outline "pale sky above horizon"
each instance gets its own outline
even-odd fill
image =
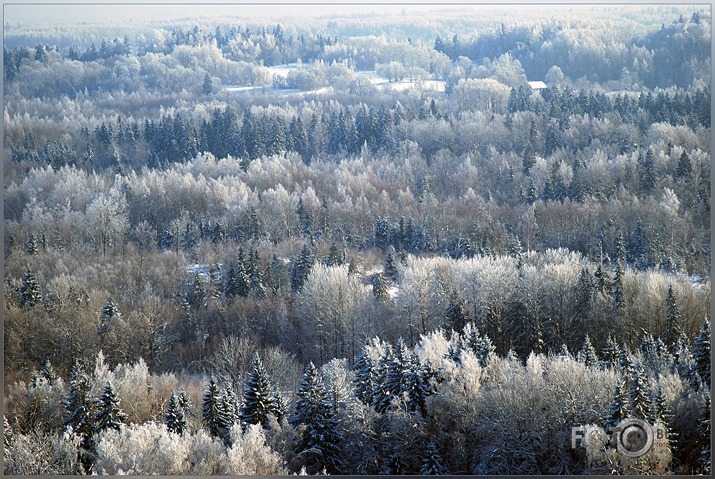
[[[310,4],[290,2],[277,3],[265,2],[247,4],[218,2],[210,4],[155,2],[150,4],[130,3],[123,3],[65,4],[32,4],[24,3],[4,4],[4,23],[30,25],[72,24],[83,22],[90,23],[104,23],[110,20],[114,23],[159,21],[191,17],[242,16],[250,18],[311,17],[328,16],[332,14],[344,15],[365,13],[398,14],[404,11],[424,11],[451,7],[436,2],[427,4],[413,4],[392,2],[389,6],[379,2],[356,4],[342,4],[334,2],[314,2]]]

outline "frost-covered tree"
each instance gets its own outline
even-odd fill
[[[694,342],[692,356],[695,363],[695,368],[700,377],[707,385],[709,387],[711,383],[711,346],[710,341],[711,333],[710,324],[707,318],[704,319],[698,334]]]
[[[613,395],[613,399],[604,415],[603,420],[606,430],[611,427],[616,427],[622,420],[626,419],[629,413],[628,398],[624,390],[626,386],[622,383],[618,383],[615,387]]]
[[[630,407],[629,411],[632,417],[645,420],[651,416],[651,402],[646,374],[642,367],[637,367],[634,372],[631,379],[631,385],[629,393],[630,401]]]
[[[99,432],[108,429],[120,430],[121,426],[126,423],[128,416],[120,410],[119,403],[120,401],[116,395],[110,383],[107,383],[99,400],[98,399],[97,410],[94,417],[95,427],[95,432]]]
[[[383,302],[387,300],[388,296],[388,287],[386,279],[382,272],[374,273],[371,278],[372,288],[372,292],[375,297],[378,301]]]
[[[173,391],[168,401],[167,410],[164,419],[168,431],[179,434],[183,434],[187,429],[187,422],[186,417],[188,406],[188,398],[184,392],[177,396]]]
[[[665,327],[661,335],[661,341],[667,346],[670,351],[674,350],[678,337],[681,333],[682,329],[681,328],[681,314],[676,302],[676,297],[672,285],[669,285],[666,301],[666,322]]]
[[[212,376],[203,397],[202,412],[203,423],[211,436],[223,438],[227,437],[228,431],[231,424],[224,409],[222,407],[222,396],[216,381]]]
[[[107,333],[112,326],[114,322],[121,317],[121,313],[117,305],[113,301],[111,297],[108,297],[107,301],[102,308],[100,315],[100,324],[98,330],[101,335]]]
[[[17,291],[18,293],[18,302],[23,306],[33,307],[42,302],[42,293],[34,272],[27,268],[21,284]]]
[[[246,381],[243,393],[243,403],[240,409],[240,420],[246,424],[257,424],[267,427],[271,416],[280,421],[283,417],[285,413],[285,407],[277,391],[271,382],[269,377],[257,352],[253,360],[252,369]]]
[[[592,344],[588,335],[586,335],[583,345],[581,349],[577,354],[577,360],[584,363],[587,366],[596,366],[598,363],[598,357],[595,349]]]
[[[25,245],[25,249],[28,254],[32,256],[36,256],[38,253],[38,244],[37,239],[34,233],[32,234],[31,234],[27,241]]]
[[[443,464],[443,460],[441,454],[440,454],[434,441],[430,441],[427,445],[424,455],[423,463],[420,469],[420,475],[445,475],[449,473]]]
[[[707,393],[705,400],[705,405],[700,416],[700,421],[698,425],[698,431],[699,437],[698,444],[700,453],[698,458],[697,465],[699,474],[707,475],[711,475],[711,466],[712,446],[710,442],[711,432],[711,394]]]
[[[312,471],[317,472],[324,469],[330,473],[336,473],[340,471],[341,437],[337,429],[337,422],[332,402],[327,393],[321,378],[312,362],[307,366],[296,394],[298,400],[295,406],[295,412],[291,419],[291,423],[297,427],[304,426],[301,440],[297,446],[296,453],[306,455],[306,460],[302,462]]]
[[[70,430],[81,438],[79,453],[79,458],[86,472],[91,468],[94,445],[93,437],[96,426],[95,420],[96,406],[91,394],[91,379],[80,363],[76,362],[70,372],[69,393],[66,405],[67,415],[64,424],[66,431]]]
[[[372,404],[374,391],[376,387],[375,378],[375,371],[368,344],[365,344],[360,353],[356,358],[353,365],[353,369],[355,376],[353,383],[356,397],[368,405]]]

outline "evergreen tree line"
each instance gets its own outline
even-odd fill
[[[489,337],[468,322],[460,332],[435,332],[423,337],[413,349],[400,340],[394,345],[376,338],[365,344],[349,370],[341,366],[331,370],[308,363],[294,394],[279,392],[256,352],[239,398],[227,377],[210,376],[201,393],[200,408],[195,408],[186,390],[164,392],[163,429],[152,432],[158,441],[163,433],[188,440],[202,430],[229,451],[256,427],[261,431],[262,446],[278,453],[286,470],[294,472],[345,474],[427,474],[535,472],[599,473],[614,467],[621,473],[647,472],[706,473],[710,465],[709,445],[710,323],[705,319],[692,346],[681,337],[672,353],[659,338],[645,337],[634,352],[611,337],[599,353],[587,337],[575,354],[564,345],[559,352],[547,355],[531,353],[524,362],[510,351],[504,356],[497,355]],[[615,454],[613,445],[586,444],[588,451],[570,450],[569,429],[532,430],[530,434],[558,433],[564,444],[541,440],[519,444],[516,452],[527,453],[526,463],[487,455],[496,447],[508,447],[526,412],[516,411],[499,434],[479,419],[480,409],[505,389],[535,387],[540,393],[556,386],[555,381],[588,383],[602,390],[595,397],[573,397],[573,406],[582,411],[570,420],[610,428],[631,417],[644,420],[663,433],[666,442],[660,441],[642,458],[625,460]],[[47,447],[63,450],[43,466],[50,471],[72,466],[76,472],[101,472],[111,461],[109,443],[150,424],[131,423],[110,383],[106,384],[99,398],[90,394],[100,369],[90,372],[79,362],[70,371],[67,387],[48,361],[41,370],[33,373],[27,388],[47,405],[58,399],[42,395],[54,384],[64,390],[64,421],[44,432],[39,422],[35,434],[58,434],[77,439]],[[6,474],[41,467],[31,459],[32,450],[18,451],[35,443],[25,441],[29,433],[26,411],[15,409],[4,420],[5,460]],[[541,398],[545,419],[568,425],[564,409],[552,410],[554,398]],[[465,409],[443,409],[445,402]],[[341,384],[335,379],[342,374],[349,380]],[[68,460],[66,454],[74,449],[75,460]]]

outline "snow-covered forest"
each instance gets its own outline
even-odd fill
[[[37,25],[5,18],[3,63],[4,147],[4,472],[8,474],[393,474],[710,474],[711,329],[710,325],[711,11],[701,6],[672,5],[586,6],[555,10],[533,4],[522,8],[460,7],[379,14],[245,18],[234,16]],[[643,455],[628,455],[611,429],[630,419],[644,420],[659,434]],[[604,441],[574,441],[575,428],[609,431]]]

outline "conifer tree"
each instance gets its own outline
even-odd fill
[[[602,364],[605,368],[617,366],[619,361],[619,349],[618,345],[614,339],[613,336],[609,335],[606,342],[601,355],[603,359]]]
[[[698,469],[697,473],[705,475],[709,475],[712,473],[711,468],[711,463],[712,447],[710,442],[711,434],[711,395],[708,391],[705,398],[705,405],[702,412],[698,426],[698,448],[700,452],[697,463]]]
[[[296,395],[298,399],[295,408],[295,412],[291,419],[291,423],[296,426],[301,424],[305,425],[305,430],[296,452],[310,450],[318,452],[318,459],[311,469],[317,471],[324,469],[331,474],[339,472],[341,444],[342,439],[337,431],[337,425],[333,405],[330,400],[317,370],[312,362],[307,366]]]
[[[661,336],[661,340],[671,353],[674,349],[678,338],[681,333],[681,317],[679,309],[676,303],[676,299],[673,290],[672,285],[669,285],[666,301],[667,310],[665,327]]]
[[[95,404],[91,395],[91,383],[89,377],[80,363],[76,362],[70,372],[69,393],[66,405],[67,415],[64,422],[65,429],[70,429],[80,437],[80,449],[78,455],[86,473],[92,467],[92,455],[94,451],[93,435],[95,431]]]
[[[382,272],[378,272],[371,276],[372,288],[372,292],[376,299],[381,302],[385,302],[388,297],[388,288],[386,279]]]
[[[101,396],[98,402],[98,409],[94,416],[95,426],[95,432],[102,431],[108,429],[120,430],[121,425],[125,424],[128,417],[119,407],[119,400],[113,390],[111,383],[107,383]]]
[[[373,398],[373,393],[376,386],[375,379],[375,371],[373,367],[373,363],[369,353],[369,347],[366,343],[354,362],[353,369],[355,376],[353,383],[356,397],[368,405],[372,404]]]
[[[32,256],[36,256],[38,253],[38,245],[36,237],[34,233],[32,234],[31,234],[27,241],[25,245],[25,249],[28,254]]]
[[[21,284],[18,290],[18,298],[20,305],[24,306],[33,307],[42,301],[42,293],[34,272],[27,268]]]
[[[292,289],[296,291],[301,289],[310,272],[315,261],[314,256],[306,243],[296,259],[293,263],[290,276]]]
[[[692,357],[695,363],[695,368],[700,377],[708,387],[711,385],[711,349],[710,338],[711,334],[710,325],[708,318],[704,319],[697,337],[696,337],[693,348]]]
[[[603,420],[606,430],[611,427],[615,427],[623,420],[627,418],[629,410],[627,404],[627,400],[624,389],[625,385],[621,382],[616,385],[613,396],[613,399],[609,406],[608,410],[604,416]]]
[[[647,378],[642,367],[637,367],[632,375],[630,391],[629,393],[630,399],[630,413],[636,418],[645,420],[651,416],[651,404],[648,392]]]
[[[247,424],[259,424],[266,427],[268,423],[269,416],[273,416],[279,420],[285,415],[285,408],[279,395],[273,386],[257,352],[253,359],[252,370],[246,381],[243,393],[243,404],[240,410],[240,420]]]
[[[180,399],[173,391],[168,401],[167,410],[164,419],[168,431],[181,435],[183,432],[187,430],[186,411],[182,405]]]
[[[434,441],[430,441],[426,448],[422,465],[420,469],[420,475],[445,475],[449,473],[443,465],[443,460]]]
[[[588,335],[586,335],[583,345],[581,349],[577,354],[577,360],[585,365],[590,367],[598,365],[598,357],[595,349],[592,344]]]
[[[387,252],[384,262],[384,269],[383,274],[388,280],[396,281],[398,277],[398,272],[397,265],[391,250]]]
[[[617,262],[611,287],[612,292],[613,304],[614,308],[618,311],[621,311],[625,306],[625,300],[623,290],[623,286],[622,279],[623,273],[620,262]]]
[[[449,302],[446,313],[446,321],[448,326],[455,331],[462,331],[467,323],[466,308],[466,301],[460,297],[456,289],[452,289],[449,296]]]
[[[222,406],[222,397],[216,380],[212,377],[203,396],[202,415],[204,424],[211,435],[215,437],[226,438],[229,426],[230,428],[229,420]]]

